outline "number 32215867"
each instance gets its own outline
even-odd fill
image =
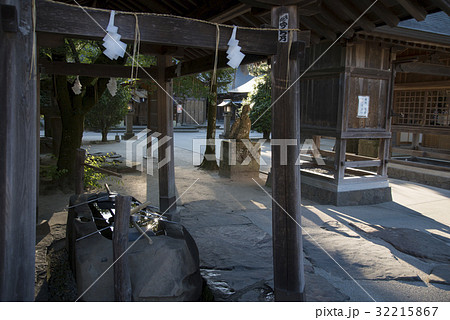
[[[431,317],[435,316],[438,309],[438,307],[383,307],[376,307],[376,316],[382,316],[386,317],[393,316],[391,317],[400,316],[424,316],[426,317],[431,316]]]

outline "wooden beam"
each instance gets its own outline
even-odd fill
[[[378,131],[373,130],[361,129],[362,130],[349,131],[345,131],[340,133],[340,137],[343,139],[357,139],[376,138],[387,138],[385,139],[391,138],[391,132],[382,130],[376,130]]]
[[[180,76],[188,75],[213,70],[214,64],[215,55],[211,55],[193,60],[181,64],[181,71]],[[243,65],[256,62],[267,60],[268,58],[267,56],[253,55],[246,55],[244,59],[241,64]],[[217,65],[218,69],[229,68],[227,64],[228,60],[225,52],[219,52]],[[171,66],[166,69],[166,78],[169,79],[177,77],[176,70],[177,66]]]
[[[20,30],[7,31],[0,26],[0,84],[0,156],[0,301],[34,301],[35,295],[35,260],[37,185],[37,156],[36,135],[38,131],[36,117],[38,117],[36,103],[36,65],[32,59],[33,50],[32,13],[31,0],[13,0],[7,1],[10,13],[15,12],[16,19],[20,24]]]
[[[342,32],[346,31],[349,26],[348,24],[347,24],[343,21],[335,14],[325,7],[321,7],[321,14],[314,17],[324,24],[328,24],[333,28],[342,33]],[[351,29],[343,36],[347,38],[351,38],[354,34],[354,31],[355,30]]]
[[[431,89],[450,88],[450,80],[446,80],[448,81],[440,81],[420,82],[400,83],[395,83],[394,90],[398,90],[417,89]]]
[[[114,296],[116,302],[131,302],[132,294],[130,271],[128,265],[128,256],[127,252],[129,239],[128,234],[130,222],[131,196],[127,196],[117,195],[115,203],[114,229],[113,234],[113,261],[115,261],[113,268],[114,270]]]
[[[390,159],[389,162],[389,163],[405,165],[415,167],[433,170],[441,171],[450,172],[450,168],[447,167],[434,165],[417,162],[401,160],[394,159]]]
[[[64,36],[60,35],[51,34],[42,32],[42,33],[37,34],[37,44],[39,47],[48,48],[55,48],[60,47],[65,45],[65,40]]]
[[[427,134],[449,135],[450,135],[450,127],[442,126],[434,126],[436,127],[417,125],[392,125],[392,132],[408,132],[415,133],[415,132]]]
[[[303,5],[302,3],[298,3],[298,9],[299,13],[297,13],[301,16],[309,16],[320,15],[323,7],[322,6],[322,0],[314,0],[310,1],[303,1]]]
[[[287,150],[280,146],[272,145],[272,193],[273,197],[272,216],[274,282],[275,301],[305,301],[304,293],[305,283],[304,276],[302,231],[299,225],[301,218],[301,206],[300,169],[296,162],[300,149],[300,87],[298,81],[294,84],[299,75],[298,56],[304,56],[304,46],[290,46],[289,42],[278,42],[278,53],[272,57],[272,98],[275,103],[272,108],[272,139],[282,141],[286,139],[294,139],[298,143],[288,146],[286,158],[282,156]],[[285,14],[289,15],[288,28],[298,28],[298,13],[297,6],[283,6],[272,8],[272,27],[278,27],[280,17]],[[287,34],[293,37],[292,41],[294,44],[297,40],[296,34]]]
[[[131,74],[131,66],[92,64],[73,63],[57,62],[52,62],[40,60],[39,64],[41,68],[41,73],[47,74],[64,75],[73,75],[97,77],[101,77],[106,78],[110,77],[123,78],[130,78]],[[156,68],[154,67],[139,69],[138,76],[143,79],[149,79],[151,77],[156,78]]]
[[[401,72],[414,73],[431,75],[440,76],[450,76],[450,66],[418,62],[409,62],[405,63],[397,64],[395,68],[396,72]]]
[[[243,3],[241,3],[232,7],[228,10],[217,15],[209,19],[209,21],[219,23],[223,23],[239,16],[243,14],[251,11],[251,7]]]
[[[105,35],[105,31],[101,28],[106,28],[109,20],[109,12],[88,8],[82,9],[77,6],[44,0],[37,0],[37,20],[36,31],[57,34],[75,38],[88,38],[100,41]],[[138,14],[139,24],[141,35],[141,42],[170,46],[176,46],[211,49],[216,50],[216,25],[177,17],[167,16]],[[244,53],[268,55],[276,53],[276,47],[277,31],[271,30],[260,30],[238,29],[237,37]],[[118,33],[122,36],[121,41],[134,41],[135,25],[135,16],[131,14],[116,13],[115,24],[119,28]],[[220,26],[220,33],[219,50],[227,51],[227,44],[232,32],[232,28]]]
[[[157,45],[148,43],[141,43],[140,46],[140,53],[143,54],[157,55],[159,54],[166,55],[170,55],[174,57],[182,58],[184,54],[184,48],[180,47],[176,47],[162,46]],[[132,44],[131,42],[128,43]]]
[[[302,24],[306,25],[310,30],[313,30],[319,34],[324,36],[324,37],[329,39],[333,41],[336,39],[336,33],[334,32],[326,26],[324,25],[313,17],[302,17],[301,20]]]
[[[358,13],[359,11],[352,3],[347,0],[340,0],[339,2],[335,1],[328,1],[326,4],[332,12],[336,12],[340,16],[342,14],[348,17],[352,22],[356,20],[362,12]],[[368,19],[367,17],[363,16],[358,21],[355,25],[362,27],[364,30],[369,32],[375,29],[375,24]]]
[[[388,25],[391,27],[395,27],[400,21],[400,20],[390,9],[385,6],[382,2],[378,1],[369,11],[374,13],[383,21]],[[373,0],[358,0],[357,2],[361,9],[362,8],[368,8],[373,2]]]
[[[370,167],[377,167],[381,166],[381,160],[367,160],[365,161],[345,161],[344,164],[345,168],[351,168]]]
[[[418,0],[397,0],[398,3],[414,18],[418,21],[422,21],[426,18],[427,14],[427,11],[416,1]]]
[[[260,1],[256,0],[238,0],[241,2],[245,4],[246,4],[251,7],[260,8],[268,10],[270,10],[272,7],[273,6],[267,3],[264,3]]]
[[[437,6],[448,15],[450,16],[450,1],[448,0],[433,0],[434,4],[435,2]]]
[[[395,153],[403,155],[408,155],[416,157],[422,157],[439,159],[443,160],[450,161],[450,154],[432,151],[424,150],[416,150],[408,149],[400,147],[393,147],[392,149],[392,153]]]

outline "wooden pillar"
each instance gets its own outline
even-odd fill
[[[12,0],[0,2],[2,14],[2,25],[0,29],[0,140],[0,301],[34,301],[35,263],[36,191],[37,179],[37,156],[36,135],[37,131],[36,84],[36,64],[32,62],[33,49],[32,6],[32,0]]]
[[[84,191],[84,167],[86,155],[86,151],[82,148],[78,148],[76,152],[75,168],[74,173],[75,177],[74,181],[75,185],[75,194],[78,195],[82,194]]]
[[[377,174],[382,176],[387,177],[387,161],[389,153],[389,139],[379,139],[380,142],[379,145],[378,157],[381,161],[381,163],[379,167],[378,166]]]
[[[40,73],[37,69],[35,78],[36,84],[36,169],[36,199],[39,199],[39,195],[40,173]],[[39,215],[39,201],[36,201],[36,224],[38,223]],[[39,47],[35,47],[35,54],[38,55],[39,53]]]
[[[304,289],[305,285],[303,259],[301,223],[300,167],[295,164],[300,150],[300,90],[299,81],[285,93],[286,89],[299,77],[299,69],[297,61],[299,52],[296,43],[296,33],[289,33],[288,37],[293,37],[292,42],[278,42],[278,53],[272,57],[272,101],[282,97],[272,106],[272,139],[296,139],[297,145],[287,145],[287,164],[283,162],[279,146],[272,145],[272,170],[273,180],[272,191],[274,200],[272,207],[273,251],[275,301],[304,301]],[[288,28],[298,28],[297,6],[287,6],[272,8],[272,26],[278,29],[280,17],[287,13],[289,18],[288,23]],[[304,45],[299,51],[304,51]]]
[[[115,209],[114,227],[113,236],[113,260],[117,262],[114,265],[114,291],[115,301],[120,302],[130,302],[132,294],[130,272],[128,266],[128,256],[126,252],[128,248],[128,234],[130,222],[131,197],[118,195],[116,198]]]
[[[173,133],[173,109],[172,105],[173,101],[169,95],[172,95],[171,83],[166,81],[165,74],[166,67],[171,64],[171,60],[170,56],[158,55],[157,60],[158,76],[157,81],[162,87],[158,86],[157,93],[158,127],[158,131],[161,135],[158,137],[159,141],[158,150],[158,165],[159,187],[159,204],[161,213],[168,210],[168,213],[177,211],[175,202],[176,198],[175,187],[174,156]]]
[[[417,150],[419,149],[420,139],[420,134],[418,133],[413,133],[412,136],[412,148],[413,150]]]
[[[334,163],[335,169],[335,173],[334,177],[337,184],[341,182],[344,178],[345,174],[345,165],[346,158],[347,140],[336,137],[335,148],[335,158]]]

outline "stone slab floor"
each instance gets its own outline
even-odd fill
[[[302,201],[302,221],[305,261],[306,292],[308,301],[450,301],[450,191],[399,180],[390,180],[394,201],[377,205],[349,207],[337,207],[326,205],[318,205],[306,200]],[[214,295],[215,301],[273,301],[271,218],[272,200],[266,193],[271,193],[270,188],[263,187],[266,176],[261,174],[259,179],[228,179],[198,169],[192,165],[192,150],[175,144],[176,174],[176,184],[181,221],[191,233],[199,246],[202,273]],[[157,174],[149,176],[140,172],[125,173],[121,183],[110,182],[111,188],[121,193],[133,195],[143,202],[146,198],[147,188],[151,191],[149,199],[157,205],[158,193]],[[43,231],[45,223],[58,234],[64,222],[65,210],[70,194],[57,193],[40,196],[41,213],[39,219]],[[91,145],[91,152],[115,152],[125,154],[124,142],[115,144]],[[41,240],[37,245],[44,246]]]

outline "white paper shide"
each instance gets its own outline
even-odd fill
[[[103,46],[107,49],[103,53],[107,56],[112,60],[116,60],[119,57],[123,57],[127,46],[124,42],[120,41],[121,37],[118,33],[118,27],[114,26],[114,22],[115,12],[116,11],[112,10],[110,16],[109,24],[106,30],[107,32],[106,36],[103,39]]]
[[[110,78],[110,79],[107,85],[107,88],[110,94],[114,97],[116,95],[117,89],[117,83],[116,78]]]
[[[82,90],[82,86],[79,79],[79,77],[78,75],[75,81],[73,86],[72,87],[72,91],[77,95],[81,94]]]
[[[236,39],[236,34],[237,28],[236,25],[233,29],[232,34],[228,42],[227,59],[229,60],[227,64],[231,67],[235,69],[239,67],[240,64],[245,56],[241,51],[240,53],[241,47],[237,44],[239,44],[239,40]]]

